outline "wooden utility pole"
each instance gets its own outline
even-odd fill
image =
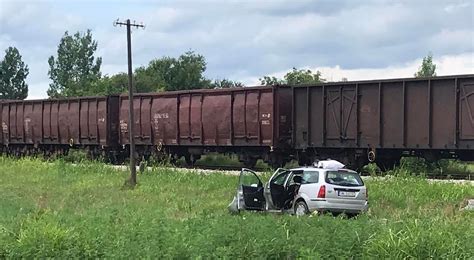
[[[131,23],[129,18],[125,22],[121,22],[117,19],[114,23],[114,26],[127,26],[127,38],[128,60],[128,79],[129,101],[129,117],[128,128],[129,132],[130,152],[130,179],[126,182],[129,186],[133,188],[137,184],[136,171],[135,141],[134,138],[134,131],[133,96],[133,78],[132,63],[131,40],[131,27],[140,28],[146,27],[142,24]]]

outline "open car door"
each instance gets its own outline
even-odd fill
[[[263,210],[265,205],[264,190],[263,184],[259,178],[254,171],[244,168],[241,171],[239,178],[239,183],[237,203],[239,203],[237,206],[238,209],[257,210]],[[243,205],[239,204],[243,203]]]
[[[278,169],[272,176],[269,182],[269,190],[273,208],[278,209],[279,209],[283,208],[287,193],[286,190],[285,183],[288,177],[291,173],[291,171],[284,169]]]

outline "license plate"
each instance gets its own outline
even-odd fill
[[[338,195],[342,197],[355,197],[355,192],[341,191],[340,190]]]

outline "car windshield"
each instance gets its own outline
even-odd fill
[[[302,175],[302,184],[306,184],[317,183],[319,182],[319,172],[317,171],[304,171],[304,173]]]
[[[327,171],[326,174],[326,182],[329,184],[337,185],[342,186],[363,186],[364,184],[358,173],[340,170],[338,171]]]

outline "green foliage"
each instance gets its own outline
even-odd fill
[[[166,83],[163,78],[162,79],[159,75],[155,75],[152,70],[144,68],[145,67],[140,67],[135,70],[134,79],[134,83],[135,89],[137,93],[143,93],[163,91],[166,84]]]
[[[96,94],[96,89],[101,87],[97,85],[101,77],[100,68],[102,61],[101,57],[95,58],[94,54],[97,48],[97,42],[93,40],[91,31],[87,30],[85,34],[78,32],[73,35],[69,35],[67,30],[60,41],[57,52],[57,57],[52,56],[48,59],[49,67],[48,75],[52,81],[47,92],[49,97],[55,98],[60,97],[80,96]]]
[[[105,75],[95,84],[95,88],[88,93],[87,95],[104,95],[121,94],[126,92],[128,88],[128,75],[125,73],[119,73],[112,76]]]
[[[144,93],[166,91],[195,89],[210,88],[225,88],[244,87],[242,83],[226,79],[212,81],[205,78],[203,74],[206,69],[206,62],[204,56],[188,51],[177,58],[171,57],[164,57],[152,60],[147,66],[143,66],[136,68],[133,74],[133,83],[136,93]],[[74,88],[74,95],[100,95],[121,94],[128,91],[128,74],[124,73],[119,73],[111,76],[106,75],[102,77],[97,77],[89,82],[86,87]],[[63,78],[69,80],[70,75],[65,75]],[[84,86],[85,82],[76,85]]]
[[[215,81],[210,84],[210,88],[216,89],[231,88],[244,87],[244,84],[240,82],[224,79],[220,80],[216,79]]]
[[[284,78],[287,83],[292,85],[296,84],[313,83],[321,83],[325,81],[326,80],[321,77],[321,72],[317,70],[315,74],[310,70],[302,70],[304,69],[299,70],[295,68],[293,68],[293,70],[287,73]]]
[[[5,50],[5,54],[4,58],[0,63],[0,99],[15,99],[22,100],[26,98],[28,94],[28,86],[25,80],[29,74],[29,70],[27,65],[22,61],[22,57],[16,47],[10,47]]]
[[[294,68],[285,74],[284,79],[279,79],[273,76],[265,76],[259,79],[262,85],[270,85],[289,84],[291,85],[302,84],[321,83],[327,80],[323,79],[320,71],[316,71],[314,74],[311,70],[298,69]]]
[[[421,77],[431,77],[436,76],[436,66],[433,62],[433,56],[430,52],[426,57],[423,58],[422,64],[419,69],[417,73],[414,74],[414,76],[418,78]]]
[[[90,160],[90,159],[86,151],[82,149],[70,149],[67,154],[61,158],[66,162],[77,163],[82,163],[87,161]]]
[[[401,176],[425,176],[429,174],[430,176],[437,175],[441,177],[448,178],[454,177],[456,175],[462,175],[472,173],[474,173],[474,168],[470,168],[470,164],[456,160],[450,159],[445,159],[430,163],[423,158],[411,157],[403,157],[400,162],[400,166],[390,171],[384,173],[382,174]]]
[[[264,76],[261,78],[259,78],[260,84],[263,85],[268,86],[275,85],[279,85],[286,84],[286,81],[285,81],[274,76]]]
[[[442,183],[431,183],[422,178],[404,177],[365,180],[369,191],[370,208],[368,213],[352,219],[328,216],[297,217],[285,215],[264,214],[255,212],[230,215],[226,207],[234,195],[238,177],[219,174],[202,174],[166,168],[156,168],[139,177],[139,186],[133,190],[120,190],[123,180],[128,173],[103,164],[88,162],[72,165],[60,161],[48,162],[32,159],[14,160],[0,156],[0,258],[255,258],[447,258],[456,259],[471,258],[474,254],[474,234],[472,230],[472,213],[459,211],[460,203],[466,199],[474,197],[474,186]]]
[[[146,68],[139,68],[138,71],[142,71],[142,75],[148,77],[149,80],[143,80],[151,84],[156,88],[167,91],[206,88],[210,85],[210,81],[204,78],[203,74],[206,69],[206,62],[204,56],[197,54],[192,51],[188,51],[177,58],[168,57],[152,60]],[[139,81],[137,73],[137,82]]]

